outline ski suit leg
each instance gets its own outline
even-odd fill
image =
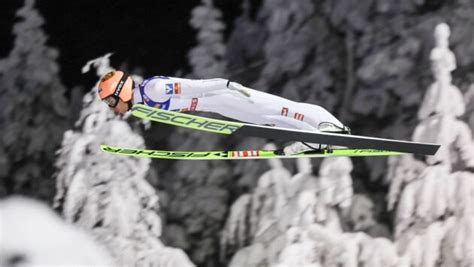
[[[265,117],[266,121],[271,122],[270,125],[273,125],[277,127],[287,128],[291,129],[295,129],[313,131],[318,131],[318,129],[312,125],[306,122],[294,119],[294,118],[285,117],[280,115],[267,115],[263,117]]]
[[[321,122],[329,122],[337,126],[342,128],[344,125],[325,109],[316,105],[301,103],[289,100],[284,98],[248,88],[243,87],[249,96],[244,96],[239,92],[227,90],[208,94],[200,98],[200,109],[203,111],[215,112],[227,117],[246,122],[258,124],[269,125],[285,128],[313,131],[317,131]],[[288,155],[307,150],[311,148],[300,142],[297,142],[284,148],[284,153]],[[312,147],[318,147],[320,144],[308,144]]]
[[[287,99],[267,93],[248,88],[241,86],[247,90],[251,97],[250,97],[257,107],[256,108],[260,111],[260,115],[267,118],[267,119],[276,120],[276,125],[278,122],[287,124],[298,129],[303,129],[307,130],[318,129],[320,124],[324,122],[329,122],[340,128],[345,127],[338,119],[325,109],[317,105],[298,102]],[[285,119],[278,118],[278,116],[285,118]],[[305,124],[298,123],[301,121],[305,123]],[[308,124],[313,127],[308,127]]]
[[[341,128],[344,126],[338,119],[325,109],[320,106],[312,104],[297,102],[267,93],[255,90],[250,88],[245,88],[250,92],[251,98],[256,104],[262,115],[278,115],[299,121],[303,121],[317,129],[322,122],[329,122]],[[289,121],[283,120],[289,122],[296,127],[302,126],[306,128],[298,128],[299,129],[306,129],[307,127],[298,123],[292,123]],[[275,119],[278,117],[272,117]]]
[[[325,109],[319,106],[310,104],[289,101],[285,103],[280,103],[279,107],[277,102],[271,104],[281,108],[277,109],[278,114],[271,114],[273,115],[265,114],[264,116],[266,121],[269,121],[265,124],[273,124],[279,127],[291,128],[314,131],[318,130],[321,123],[328,122],[333,124],[338,127],[342,128],[345,126],[339,120]]]
[[[309,124],[313,125],[314,127],[319,128],[319,125],[324,122],[328,122],[333,124],[341,128],[345,125],[341,122],[333,115],[324,108],[320,106],[312,104],[305,103],[301,103],[297,102],[296,105],[296,109],[301,111],[300,112],[305,115],[303,120]]]
[[[224,116],[246,122],[258,124],[274,125],[280,127],[308,130],[317,130],[321,122],[329,122],[341,128],[344,126],[341,122],[325,109],[319,106],[310,104],[296,102],[274,95],[249,88],[239,85],[241,89],[245,90],[249,96],[245,96],[237,91],[228,89],[224,90],[216,91],[203,95],[199,99],[200,103],[197,108],[202,111],[206,111],[218,113]]]

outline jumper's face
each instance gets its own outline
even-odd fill
[[[120,99],[118,99],[118,101],[117,105],[113,108],[112,108],[114,112],[122,114],[126,113],[129,109],[129,105],[128,103],[123,101]]]

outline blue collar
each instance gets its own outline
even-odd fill
[[[170,97],[167,101],[161,102],[153,101],[145,92],[145,86],[152,80],[161,78],[159,76],[155,76],[145,80],[141,83],[139,85],[140,94],[143,102],[147,105],[153,107],[158,107],[161,109],[168,110],[170,106],[171,99]]]

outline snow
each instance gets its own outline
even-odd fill
[[[68,265],[99,266],[115,266],[115,262],[104,247],[96,243],[91,233],[79,229],[70,224],[65,222],[47,206],[45,204],[22,197],[11,197],[0,201],[0,236],[1,240],[0,253],[0,266],[9,266],[16,264],[15,266],[48,266],[57,265],[64,266]]]
[[[471,131],[472,133],[474,130],[474,82],[469,88],[465,94],[464,97],[466,105],[466,113],[465,113],[467,117],[466,120],[467,121]]]

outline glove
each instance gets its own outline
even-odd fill
[[[242,94],[245,96],[250,98],[250,93],[245,90],[247,88],[240,84],[233,82],[229,82],[227,87],[231,90],[233,90]]]

